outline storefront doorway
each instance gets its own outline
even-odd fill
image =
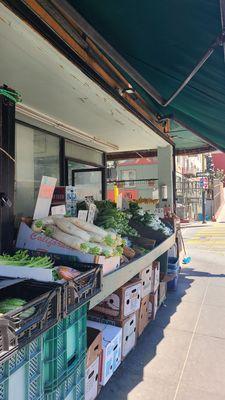
[[[73,160],[67,160],[67,168],[68,184],[76,187],[78,197],[82,199],[86,196],[92,196],[96,200],[102,200],[103,196],[103,184],[104,168],[100,167],[97,167],[83,163],[77,162]]]

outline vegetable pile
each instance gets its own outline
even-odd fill
[[[131,227],[130,227],[129,223],[130,215],[125,213],[126,212],[121,211],[116,208],[116,204],[109,201],[104,201],[100,202],[95,203],[98,209],[97,220],[96,218],[95,224],[105,229],[112,229],[122,236],[138,236],[137,231]]]
[[[27,250],[18,250],[13,256],[6,254],[0,255],[0,265],[11,266],[22,266],[40,268],[49,268],[49,269],[53,268],[53,263],[50,257],[46,256],[40,257],[42,256],[36,257],[30,257]]]
[[[75,217],[52,216],[41,220],[35,221],[32,226],[32,229],[36,232],[41,228],[41,232],[43,232],[47,235],[76,250],[95,255],[103,255],[106,257],[121,255],[123,251],[123,242],[121,236],[114,232],[109,230],[105,230],[93,224],[81,220]]]
[[[157,231],[161,231],[165,236],[169,236],[173,233],[171,229],[164,224],[157,215],[149,213],[148,211],[144,212],[139,206],[138,204],[134,202],[130,202],[129,205],[129,212],[131,213],[132,217],[133,220],[138,222],[144,225],[145,226],[150,227],[154,230]]]

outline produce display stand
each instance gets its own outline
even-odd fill
[[[93,297],[90,301],[90,309],[99,303],[109,295],[120,287],[140,272],[145,268],[146,268],[154,261],[166,252],[172,247],[175,242],[175,233],[148,253],[145,255],[123,266],[119,269],[103,277],[103,284],[102,291],[98,295]]]

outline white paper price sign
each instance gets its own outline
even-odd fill
[[[88,211],[89,210],[79,210],[78,215],[78,219],[79,219],[86,222],[87,221]]]
[[[48,216],[52,200],[53,195],[55,188],[57,180],[56,178],[45,176],[43,176],[41,182],[38,196],[35,208],[33,219],[40,219]]]
[[[65,205],[60,205],[58,206],[53,206],[51,209],[51,214],[54,215],[64,215],[66,214],[66,210]]]
[[[93,203],[91,203],[89,207],[88,216],[87,221],[91,223],[95,222],[94,221],[94,219],[96,211],[96,205]]]

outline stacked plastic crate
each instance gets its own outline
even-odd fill
[[[43,368],[42,351],[43,347],[42,336],[39,337],[12,355],[10,359],[0,364],[0,400],[44,400],[43,375]]]
[[[56,400],[60,399],[67,400],[67,399],[80,400],[84,399],[85,381],[86,353],[87,344],[86,335],[87,309],[87,305],[85,304],[70,314],[59,322],[52,328],[43,334],[43,381],[45,400]]]

